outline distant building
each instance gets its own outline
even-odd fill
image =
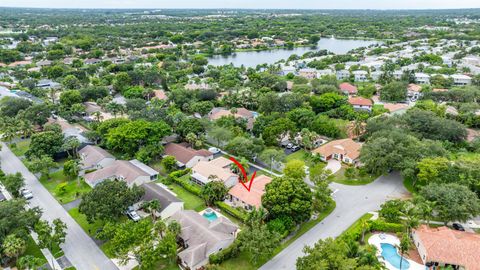
[[[451,75],[451,77],[453,80],[453,84],[457,86],[461,86],[470,85],[472,82],[472,78],[466,75],[460,74],[453,74],[455,75]]]
[[[357,70],[352,72],[353,73],[355,82],[364,82],[368,81],[368,72],[363,70]]]
[[[352,96],[357,95],[358,91],[357,87],[349,83],[341,83],[339,86],[340,91],[344,94],[347,95]]]
[[[350,72],[347,70],[340,70],[336,72],[337,80],[341,81],[350,79]]]
[[[299,76],[308,79],[312,79],[317,78],[317,71],[316,69],[308,68],[303,68],[305,69],[300,69],[298,73]]]
[[[351,97],[348,99],[348,103],[352,105],[355,110],[362,110],[371,111],[373,106],[373,102],[369,99],[361,97]]]
[[[423,73],[415,73],[415,81],[420,84],[430,84],[430,75]]]

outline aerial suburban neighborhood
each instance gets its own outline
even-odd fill
[[[208,0],[202,5],[182,0],[172,6],[160,3],[144,6],[149,0],[119,2],[117,6],[108,6],[104,0],[56,5],[51,0],[0,2],[0,269],[154,270],[279,270],[283,269],[370,270],[480,270],[480,5],[439,1],[438,6],[402,3],[358,6],[348,0],[350,6],[324,7],[316,3],[278,1],[279,7],[247,0],[234,7]]]

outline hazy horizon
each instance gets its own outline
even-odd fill
[[[192,0],[166,1],[144,0],[84,0],[79,2],[58,0],[1,0],[0,7],[41,8],[63,8],[94,9],[313,9],[317,10],[334,9],[371,9],[375,10],[422,9],[467,9],[480,8],[480,1],[476,0],[460,0],[456,1],[448,0],[427,0],[421,1],[415,0],[393,1],[366,0],[362,1],[348,0],[338,0],[334,2],[326,1],[316,1],[313,3],[307,0],[298,0],[294,2],[278,0],[265,0],[261,1],[255,0],[229,0],[225,1],[213,0],[196,1]]]

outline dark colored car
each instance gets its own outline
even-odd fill
[[[455,230],[461,231],[465,231],[464,227],[460,224],[458,223],[453,223],[452,226]]]

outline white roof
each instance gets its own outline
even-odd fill
[[[151,176],[157,175],[158,173],[158,172],[136,159],[132,159],[134,160],[130,160],[130,164],[131,163],[143,171]]]
[[[450,76],[454,79],[463,79],[468,80],[472,78],[466,75],[460,74],[454,74]]]

